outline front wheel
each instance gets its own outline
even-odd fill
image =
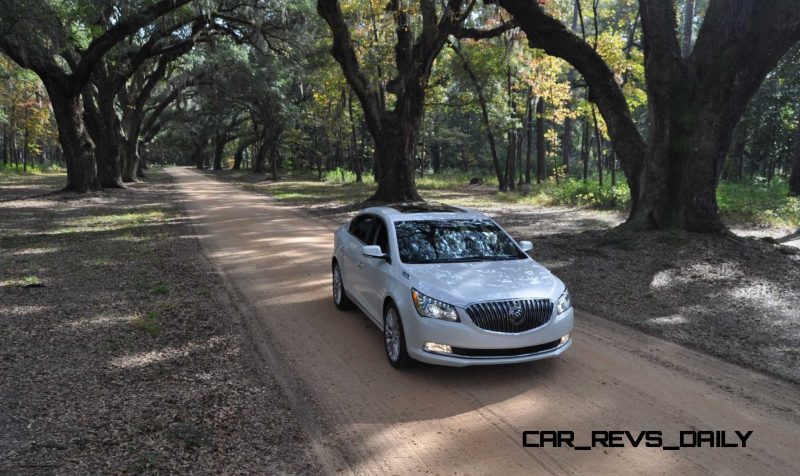
[[[400,369],[409,367],[413,362],[407,352],[406,343],[401,319],[399,313],[393,303],[386,306],[384,313],[384,338],[387,357],[391,365],[395,368]]]
[[[348,297],[344,285],[340,268],[338,262],[334,262],[332,271],[333,275],[332,277],[333,285],[333,296],[336,307],[341,310],[349,310],[355,307],[352,302]]]

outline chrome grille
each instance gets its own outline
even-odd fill
[[[474,323],[479,327],[486,330],[505,333],[515,333],[527,331],[542,326],[548,322],[553,311],[554,303],[548,299],[528,299],[526,300],[515,300],[488,302],[472,304],[466,308],[467,313]]]

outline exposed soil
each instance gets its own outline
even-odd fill
[[[203,254],[191,223],[185,218],[169,177],[155,173],[148,183],[134,185],[131,189],[79,196],[52,191],[63,182],[63,177],[39,178],[30,183],[16,178],[13,184],[0,183],[0,451],[0,474],[196,473],[217,474],[317,473],[316,464],[305,449],[308,439],[288,407],[278,384],[255,352],[235,308],[231,306],[218,275]]]
[[[421,365],[398,372],[387,363],[382,333],[361,311],[341,312],[333,305],[331,293],[332,224],[265,196],[241,190],[185,168],[168,169],[175,177],[205,250],[248,310],[243,316],[256,337],[271,346],[284,365],[274,365],[275,375],[299,379],[305,387],[307,401],[317,403],[328,425],[312,438],[343,455],[333,466],[320,458],[330,474],[341,470],[359,474],[800,474],[796,452],[800,410],[798,386],[743,368],[592,315],[583,307],[577,307],[573,346],[557,359],[515,365],[456,368]],[[591,431],[616,430],[662,430],[665,444],[676,444],[679,432],[693,429],[720,430],[753,430],[753,436],[746,448],[685,448],[679,451],[630,446],[579,451],[569,448],[525,448],[520,437],[525,430],[574,430],[577,445],[588,444]],[[540,241],[540,248],[553,246]]]
[[[800,231],[732,225],[733,237],[669,232],[623,234],[613,228],[625,219],[621,213],[580,208],[496,204],[476,206],[494,218],[519,240],[528,239],[534,242],[533,256],[567,283],[576,306],[593,313],[748,367],[767,372],[796,383],[800,381]],[[278,201],[283,205],[323,220],[333,229],[348,220],[357,211],[357,206],[326,202],[292,204]],[[493,193],[490,187],[467,187],[451,192],[452,198],[462,204],[471,193],[481,197]],[[245,177],[255,183],[264,179],[253,173]]]

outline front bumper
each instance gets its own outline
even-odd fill
[[[432,364],[451,366],[486,365],[508,364],[526,362],[556,357],[565,352],[572,344],[572,338],[563,344],[559,342],[562,337],[572,332],[574,324],[574,310],[570,309],[558,316],[553,316],[547,324],[532,330],[520,333],[502,333],[487,331],[476,326],[463,309],[457,309],[462,322],[450,322],[420,317],[412,304],[401,311],[406,337],[407,350],[410,356],[416,360]],[[435,353],[424,350],[425,343],[436,343],[450,346],[459,353],[473,355],[462,355]],[[489,350],[503,350],[505,349],[526,349],[515,355],[495,355]]]

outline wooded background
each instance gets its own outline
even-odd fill
[[[800,1],[791,0],[547,0],[442,1],[380,0],[148,0],[122,1],[0,0],[0,153],[5,167],[67,167],[68,189],[79,192],[124,186],[143,177],[148,164],[192,164],[198,167],[249,169],[278,178],[282,173],[322,177],[334,170],[355,180],[378,183],[372,201],[417,200],[416,177],[458,172],[467,177],[484,177],[501,191],[529,191],[532,183],[593,181],[612,196],[627,197],[630,229],[673,228],[715,232],[724,230],[715,194],[720,181],[775,184],[800,195]]]

